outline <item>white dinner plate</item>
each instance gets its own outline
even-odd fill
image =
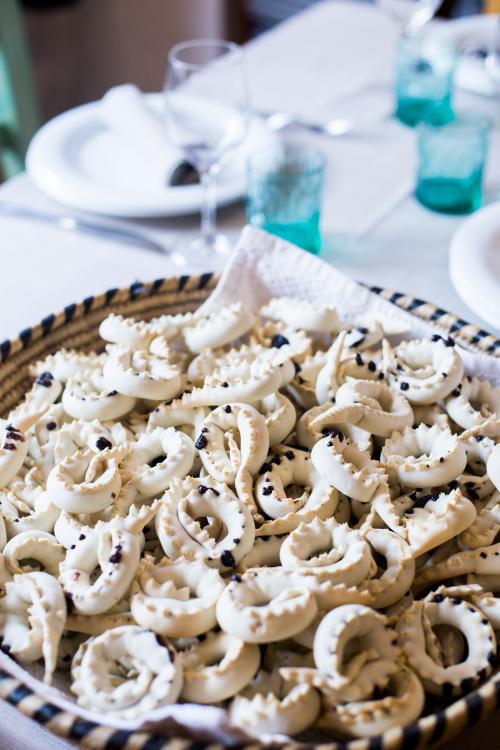
[[[451,280],[458,294],[467,305],[489,323],[500,330],[500,202],[485,207],[469,218],[458,229],[451,240],[449,261]]]
[[[459,49],[460,59],[456,74],[456,82],[458,86],[471,92],[489,96],[494,96],[495,92],[484,65],[484,57],[477,54],[477,50],[486,50],[492,45],[497,18],[495,15],[475,15],[445,22],[436,26],[430,33],[433,38],[445,40],[455,45]]]
[[[101,122],[99,116],[100,102],[93,102],[70,110],[56,117],[43,126],[34,137],[29,147],[26,160],[27,172],[38,187],[50,197],[74,209],[114,216],[135,218],[179,216],[199,211],[202,203],[202,188],[198,185],[176,187],[166,186],[162,175],[147,168],[137,153],[121,140],[113,137],[113,131]],[[250,152],[275,141],[276,136],[256,117],[252,122],[244,143],[230,155],[218,178],[217,201],[219,205],[231,203],[243,197],[246,192],[245,161]],[[148,106],[161,110],[162,94],[146,94]]]

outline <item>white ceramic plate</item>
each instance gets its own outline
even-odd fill
[[[479,49],[486,49],[491,45],[498,16],[492,15],[475,15],[467,17],[445,22],[435,27],[430,34],[433,38],[445,40],[455,45],[458,49],[461,55],[456,75],[456,84],[466,90],[488,96],[493,96],[495,92],[484,66],[484,58],[473,53]]]
[[[467,305],[489,323],[500,330],[500,202],[485,207],[465,221],[455,233],[451,241],[449,262],[451,280],[458,294]]]
[[[56,117],[43,126],[34,137],[27,152],[26,165],[28,173],[38,187],[50,197],[75,209],[101,214],[123,217],[163,217],[189,214],[199,211],[202,200],[202,191],[199,185],[176,187],[165,186],[162,175],[148,169],[140,158],[128,145],[113,137],[113,131],[101,123],[98,112],[100,102],[94,102],[70,110]],[[261,120],[253,119],[246,140],[229,158],[218,178],[217,199],[219,205],[227,204],[243,197],[246,192],[245,161],[248,153],[275,141],[276,136],[268,130]],[[146,94],[148,106],[160,109],[162,105],[162,94]]]

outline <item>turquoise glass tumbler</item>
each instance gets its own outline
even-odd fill
[[[452,118],[452,94],[454,73],[457,60],[457,51],[452,45],[442,42],[417,38],[402,38],[398,47],[396,77],[396,117],[405,124],[411,126],[427,120],[431,111],[434,120],[439,116],[442,123]]]
[[[427,207],[440,212],[458,214],[468,213],[478,208],[482,202],[482,184],[484,167],[488,148],[489,132],[491,124],[487,117],[473,113],[457,113],[453,121],[445,125],[422,123],[419,127],[418,147],[419,155],[416,194],[419,201]]]
[[[325,162],[323,155],[315,149],[296,143],[281,143],[274,146],[265,148],[250,155],[247,165],[247,216],[250,223],[287,240],[314,254],[318,254],[321,246],[320,229],[320,214],[324,180]]]

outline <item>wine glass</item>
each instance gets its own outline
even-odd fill
[[[400,27],[402,35],[408,37],[415,36],[423,27],[426,23],[432,19],[442,3],[442,0],[376,0],[377,5],[390,16],[397,21]]]
[[[242,48],[232,42],[221,40],[200,39],[181,43],[173,47],[168,56],[168,66],[165,86],[166,120],[169,136],[182,152],[186,160],[198,171],[203,192],[203,202],[201,214],[201,235],[184,249],[186,254],[192,253],[197,260],[209,260],[215,252],[225,254],[230,248],[227,238],[216,231],[216,179],[224,162],[242,142],[246,134],[248,119],[248,107]]]

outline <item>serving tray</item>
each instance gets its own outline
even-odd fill
[[[31,385],[28,365],[62,347],[89,351],[103,345],[98,334],[99,322],[111,312],[147,319],[162,314],[179,313],[193,310],[205,300],[216,286],[218,275],[209,272],[199,275],[162,278],[148,283],[137,282],[126,288],[114,288],[65,307],[61,312],[48,314],[38,325],[24,329],[16,338],[0,342],[0,415],[5,415],[17,404]],[[75,741],[88,750],[222,750],[222,743],[185,736],[163,736],[155,733],[124,731],[87,721],[50,703],[5,670],[0,670],[0,697],[59,736]],[[412,750],[435,747],[457,735],[461,730],[500,707],[500,674],[496,674],[480,688],[442,710],[425,716],[405,729],[395,727],[379,737],[317,744],[295,741],[272,745],[282,750]],[[452,314],[423,300],[371,285],[370,290],[417,317],[429,322],[470,350],[481,351],[500,358],[500,339]],[[262,746],[257,743],[237,746],[239,750],[259,750]]]

